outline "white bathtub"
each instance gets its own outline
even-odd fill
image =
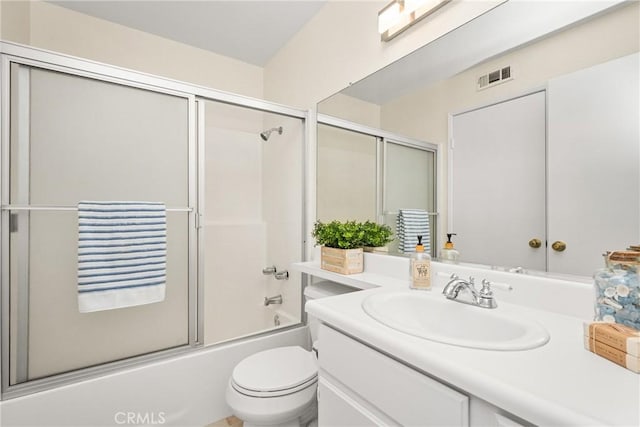
[[[193,426],[201,427],[230,415],[230,411],[225,402],[225,388],[232,369],[243,358],[258,351],[285,345],[305,345],[308,340],[307,327],[298,327],[286,331],[202,349],[180,356],[46,391],[5,401],[0,403],[0,426],[31,426],[35,427],[72,426],[92,427],[97,426],[140,425]]]

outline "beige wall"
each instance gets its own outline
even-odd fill
[[[30,28],[30,6],[29,2],[23,1],[12,1],[0,0],[1,19],[0,20],[0,33],[3,39],[14,41],[19,43],[28,44],[30,36],[29,32]]]
[[[318,106],[318,113],[326,114],[356,123],[376,128],[380,128],[380,122],[381,108],[379,105],[368,102],[349,96],[338,93],[322,101]]]
[[[248,96],[259,98],[263,98],[263,68],[120,25],[86,15],[48,3],[37,1],[2,1],[2,39],[119,66]]]

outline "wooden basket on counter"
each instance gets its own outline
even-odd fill
[[[321,248],[321,268],[325,270],[341,274],[349,274],[362,273],[364,265],[363,248],[349,249],[332,248],[323,246]]]

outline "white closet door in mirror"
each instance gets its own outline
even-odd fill
[[[456,233],[456,246],[460,251],[462,261],[539,270],[545,270],[545,92],[537,92],[532,94],[453,116],[452,123],[452,144],[449,163],[451,169],[450,194],[450,214],[449,231]],[[541,240],[540,248],[530,247],[529,242],[534,239]]]
[[[549,82],[549,191],[548,195],[549,213],[549,271],[589,275],[602,266],[602,252],[609,250],[619,250],[640,242],[640,70],[638,53],[554,79]],[[558,240],[567,244],[564,251],[552,250],[551,245]]]

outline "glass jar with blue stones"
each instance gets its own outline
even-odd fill
[[[595,320],[622,324],[640,330],[640,282],[639,278],[640,268],[640,250],[632,250],[608,252],[605,256],[606,268],[599,270],[594,274],[596,299],[595,310]]]

